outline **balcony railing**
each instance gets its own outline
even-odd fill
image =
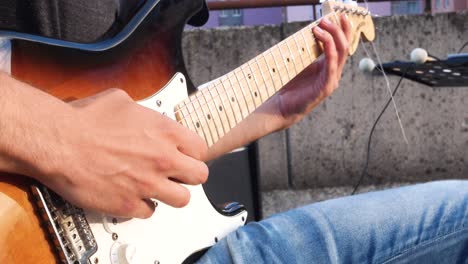
[[[288,6],[311,5],[313,6],[314,13],[314,18],[315,20],[316,9],[316,5],[320,5],[320,0],[231,0],[221,1],[209,1],[208,4],[210,10],[218,10],[235,9],[254,8],[275,7]],[[432,0],[425,0],[425,8],[424,12],[431,13],[432,8],[431,6]],[[384,0],[367,0],[367,2],[389,2]],[[358,0],[360,4],[366,1]],[[405,1],[403,0],[396,0],[399,1]]]
[[[229,0],[225,1],[209,1],[208,4],[210,10],[238,9],[249,8],[276,7],[283,6],[311,5],[316,5],[320,4],[320,0]],[[367,2],[382,2],[385,0],[369,1]],[[359,2],[365,2],[360,0]]]

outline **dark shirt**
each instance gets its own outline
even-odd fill
[[[129,20],[138,7],[140,0],[0,0],[0,28],[4,30],[10,30],[55,38],[72,41],[85,42],[93,42],[114,34]]]
[[[7,30],[43,36],[65,40],[86,43],[95,42],[114,35],[122,29],[138,10],[139,8],[146,0],[0,0],[0,30]],[[204,8],[188,23],[197,26],[204,24],[208,18],[208,10],[205,3]]]

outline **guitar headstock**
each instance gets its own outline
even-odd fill
[[[332,1],[327,1],[322,3],[322,8],[323,16],[331,15],[336,14],[346,14],[351,24],[352,28],[352,40],[350,44],[350,55],[354,54],[356,50],[360,39],[362,35],[363,41],[373,41],[375,37],[375,29],[373,21],[371,15],[370,11],[366,8],[357,6],[357,4],[349,4],[340,2]]]

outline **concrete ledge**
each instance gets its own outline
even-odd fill
[[[262,210],[263,218],[266,218],[274,214],[287,211],[298,207],[305,206],[309,204],[350,195],[354,188],[353,186],[342,186],[340,187],[332,187],[312,189],[296,190],[275,190],[262,193]],[[357,193],[363,193],[399,187],[401,186],[408,185],[408,183],[388,183],[381,185],[372,185],[362,186]]]
[[[292,187],[300,189],[335,186],[348,186],[354,184],[361,173],[365,158],[367,139],[373,122],[389,97],[384,80],[381,76],[367,76],[357,70],[359,60],[365,56],[365,50],[361,46],[355,55],[348,60],[340,88],[300,123],[290,129],[287,138],[284,133],[276,134],[259,141],[259,165],[261,189],[265,191]],[[431,88],[405,80],[395,97],[410,144],[404,143],[393,107],[388,109],[376,129],[373,140],[369,171],[370,176],[364,184],[377,184],[389,182],[417,182],[435,179],[468,178],[468,88]],[[280,26],[247,27],[186,31],[184,38],[185,59],[194,83],[201,84],[222,75],[263,51],[307,23],[296,23]],[[468,39],[468,13],[451,14],[385,17],[375,19],[377,38],[374,42],[383,60],[388,61],[407,59],[412,49],[422,46],[434,55],[443,58],[449,53],[455,53]],[[392,89],[399,79],[390,76],[390,85]],[[372,46],[366,45],[370,51]]]

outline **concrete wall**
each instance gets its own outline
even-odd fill
[[[302,189],[319,187],[352,185],[357,181],[365,161],[367,139],[373,122],[389,97],[383,77],[365,75],[357,70],[358,61],[366,55],[361,46],[354,56],[348,59],[340,89],[318,107],[304,120],[287,131],[271,135],[258,142],[261,188],[265,191],[276,189]],[[389,182],[411,182],[451,178],[468,178],[468,88],[432,88],[409,81],[404,81],[395,98],[409,142],[404,142],[393,108],[389,108],[376,128],[372,144],[369,172],[372,176],[366,179],[365,184],[377,184]],[[214,30],[193,30],[185,33],[184,46],[186,61],[193,80],[196,84],[201,84],[231,70],[305,25],[303,22],[278,26],[245,27]],[[400,16],[375,19],[377,34],[375,44],[383,61],[405,60],[412,49],[421,46],[434,55],[443,58],[449,53],[455,53],[468,39],[468,13],[455,13],[430,16]],[[389,77],[392,90],[398,81],[398,77]]]

